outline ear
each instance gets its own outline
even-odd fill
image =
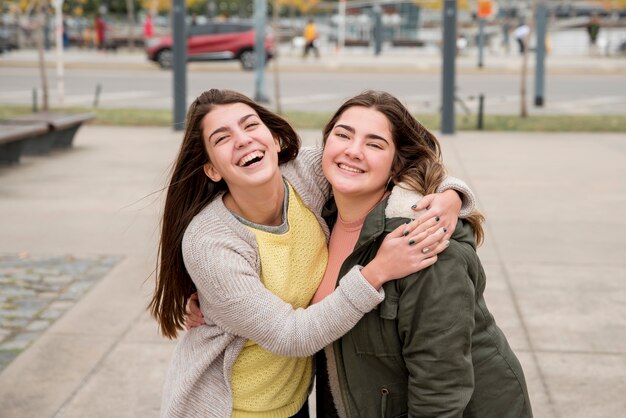
[[[278,153],[279,152],[283,149],[281,149],[281,145],[280,140],[278,136],[273,136],[274,140],[275,143],[278,149]]]
[[[206,176],[216,183],[223,179],[221,175],[214,167],[210,162],[208,162],[204,164],[203,169]]]

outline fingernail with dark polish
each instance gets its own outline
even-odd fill
[[[415,243],[416,242],[412,239],[410,240],[409,241],[409,245],[414,245]]]
[[[435,216],[435,221],[438,222],[439,222],[440,218],[437,216],[436,218]]]
[[[408,229],[407,231],[405,231],[403,232],[403,236],[407,236],[409,233]]]
[[[411,209],[416,209],[417,207],[417,205],[415,204],[411,206]]]
[[[444,227],[443,230],[444,233],[447,233],[447,228]]]

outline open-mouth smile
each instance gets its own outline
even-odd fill
[[[254,151],[250,152],[252,153],[247,154],[238,161],[237,165],[240,167],[249,167],[254,165],[260,162],[264,157],[264,153],[258,150]]]

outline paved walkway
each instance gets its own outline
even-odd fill
[[[12,418],[31,417],[157,417],[165,372],[174,343],[157,336],[155,323],[145,311],[151,291],[158,235],[158,216],[168,169],[175,156],[181,136],[165,128],[128,128],[87,126],[80,129],[73,149],[43,157],[28,157],[19,165],[0,169],[0,272],[2,309],[6,309],[6,282],[62,282],[51,298],[59,297],[91,267],[97,269],[85,294],[66,301],[62,315],[41,328],[43,332],[0,372],[0,415]],[[620,134],[547,134],[463,133],[442,138],[445,159],[451,173],[466,180],[473,187],[488,221],[485,245],[479,251],[489,278],[486,298],[495,316],[522,361],[528,380],[536,418],[601,418],[622,416],[626,405],[626,275],[626,222],[622,214],[626,203],[626,142]],[[10,327],[12,333],[38,321],[46,307],[31,306],[33,320]],[[305,142],[314,143],[319,133],[304,131]],[[66,274],[62,270],[83,262],[85,267]]]

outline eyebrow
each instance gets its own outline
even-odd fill
[[[380,136],[375,134],[367,134],[366,137],[370,139],[380,140],[388,144],[389,144],[389,141],[383,137]],[[348,125],[341,124],[337,124],[336,126],[335,124],[335,128],[342,128],[348,131],[353,134],[356,132],[354,128]]]
[[[208,134],[208,139],[210,140],[212,136],[218,133],[224,132],[228,130],[229,129],[224,126],[219,128],[215,129],[209,136]],[[238,124],[240,125],[244,123],[245,121],[251,117],[258,116],[255,114],[247,114],[242,117],[238,120]]]

